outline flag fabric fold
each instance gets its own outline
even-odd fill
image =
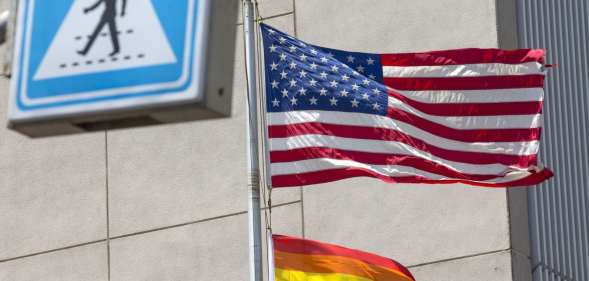
[[[551,177],[553,173],[538,162],[541,129],[544,76],[544,50],[465,49],[401,54],[374,54],[342,51],[311,45],[283,33],[267,25],[261,24],[265,71],[265,85],[271,182],[274,188],[318,184],[355,177],[373,177],[387,182],[439,184],[459,183],[487,187],[505,187],[535,185]]]
[[[416,281],[409,270],[402,265],[390,259],[364,252],[326,243],[279,235],[272,235],[274,271],[275,281],[400,281]]]

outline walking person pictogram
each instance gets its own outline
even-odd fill
[[[119,33],[117,27],[116,20],[117,12],[116,5],[118,1],[116,0],[98,0],[95,4],[91,6],[84,9],[84,15],[96,9],[103,3],[105,7],[104,11],[94,31],[90,36],[86,45],[84,49],[77,52],[81,55],[85,56],[89,51],[91,49],[104,26],[108,25],[111,41],[113,46],[113,50],[108,56],[114,56],[120,52]],[[125,17],[126,10],[127,0],[122,0],[122,6],[121,17]]]
[[[175,31],[168,34],[160,19],[158,8],[167,11],[169,5],[155,6],[152,2],[163,2],[159,0],[79,0],[57,1],[46,0],[52,3],[59,2],[67,13],[61,22],[55,22],[57,29],[54,36],[45,38],[49,40],[47,48],[43,48],[44,54],[37,54],[43,58],[34,75],[35,80],[90,74],[177,63],[178,59],[168,37],[176,35]],[[197,0],[169,0],[175,3],[185,1],[192,2]],[[161,15],[168,15],[164,11]],[[177,36],[185,36],[184,33]]]

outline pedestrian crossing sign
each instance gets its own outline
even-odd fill
[[[114,116],[121,112],[182,104],[203,102],[206,76],[208,38],[211,24],[210,16],[215,0],[21,0],[19,4],[11,87],[11,100],[9,118],[11,125],[39,120],[49,120],[88,116],[94,118],[98,115]]]

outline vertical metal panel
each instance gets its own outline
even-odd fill
[[[555,171],[556,176],[549,182],[528,190],[530,214],[529,218],[532,236],[532,253],[534,280],[541,281],[564,280],[589,281],[589,190],[589,156],[588,152],[589,98],[589,34],[589,0],[518,0],[519,44],[523,47],[547,49],[547,62],[558,65],[548,71],[544,110],[544,126],[542,139],[541,160]]]

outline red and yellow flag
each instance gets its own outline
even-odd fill
[[[390,259],[364,252],[330,244],[279,235],[272,235],[274,251],[274,271],[275,281],[416,281],[409,270],[402,265]]]

